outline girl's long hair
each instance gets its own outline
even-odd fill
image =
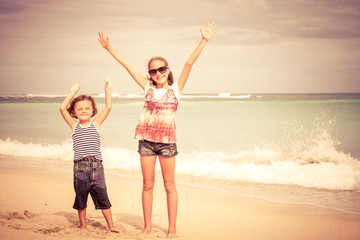
[[[77,118],[74,113],[74,108],[76,103],[80,101],[87,100],[91,102],[92,103],[93,111],[91,118],[92,117],[96,115],[98,110],[97,109],[96,104],[93,98],[93,97],[86,95],[79,95],[79,96],[75,98],[71,101],[70,105],[67,109],[68,113],[74,118],[77,119]]]
[[[159,60],[163,62],[167,66],[169,66],[168,62],[162,57],[157,56],[152,58],[151,58],[148,63],[148,69],[149,69],[151,62],[155,60]],[[173,75],[171,71],[169,72],[171,73],[169,73],[167,81],[169,86],[173,86],[172,85],[174,82]],[[152,84],[156,86],[156,83],[151,77],[150,75],[148,78],[148,80],[150,80]]]

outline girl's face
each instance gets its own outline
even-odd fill
[[[93,107],[91,101],[87,100],[83,100],[77,102],[74,107],[74,115],[78,118],[80,122],[85,122],[89,121],[93,113]]]
[[[160,73],[158,70],[154,76],[151,76],[152,80],[154,80],[159,88],[166,88],[168,87],[168,83],[167,80],[170,72],[170,68],[168,66],[165,73]],[[163,61],[159,60],[153,60],[149,65],[149,70],[157,69],[161,67],[167,66]]]

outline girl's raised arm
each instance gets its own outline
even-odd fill
[[[200,30],[202,35],[202,39],[197,47],[188,59],[183,69],[178,81],[178,85],[180,93],[181,93],[187,81],[192,67],[195,62],[199,56],[206,44],[212,37],[217,31],[216,26],[213,21],[212,23],[208,22],[208,23],[205,30],[201,29]]]
[[[76,123],[76,120],[73,118],[71,116],[67,110],[67,108],[71,100],[79,90],[80,89],[80,85],[77,83],[71,87],[69,88],[69,92],[68,94],[60,106],[60,111],[64,119],[73,131]]]
[[[112,103],[111,90],[112,83],[110,80],[110,79],[105,78],[105,107],[101,113],[95,118],[93,122],[94,122],[97,128],[101,127],[100,126],[107,117],[112,107]]]
[[[145,87],[147,79],[138,72],[133,65],[113,48],[110,46],[109,41],[109,37],[107,36],[105,37],[103,32],[101,31],[97,34],[99,34],[99,39],[98,39],[103,48],[107,50],[121,65],[125,68],[142,89],[145,89]]]

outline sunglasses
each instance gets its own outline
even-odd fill
[[[168,66],[163,66],[161,67],[156,69],[152,69],[147,72],[151,75],[149,76],[155,76],[157,73],[158,70],[161,74],[164,74],[167,70]]]

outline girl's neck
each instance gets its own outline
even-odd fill
[[[168,89],[169,87],[168,83],[167,82],[161,85],[157,83],[157,85],[155,85],[155,88],[158,89]]]

